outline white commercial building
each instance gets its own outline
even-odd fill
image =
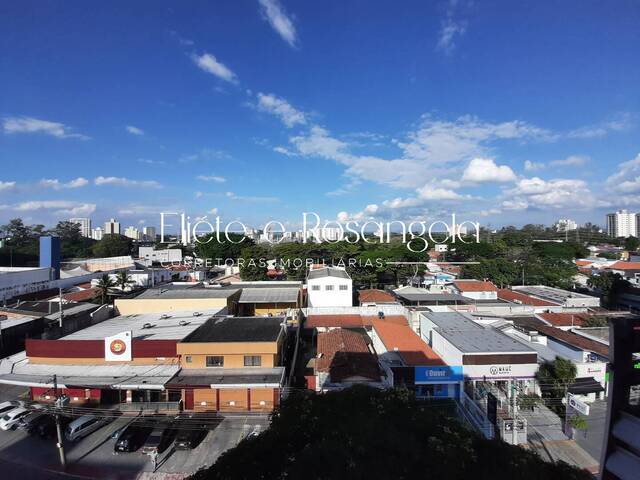
[[[616,237],[621,237],[638,236],[637,219],[638,215],[623,209],[614,213],[607,214],[607,232],[609,236]]]
[[[353,306],[352,280],[345,269],[334,267],[324,267],[311,270],[307,277],[307,285],[308,307],[349,307]]]
[[[578,227],[577,223],[573,220],[569,219],[560,219],[555,223],[554,228],[559,232],[563,232],[576,230]]]
[[[156,238],[156,231],[155,227],[144,227],[143,230],[143,239],[146,241],[150,241],[155,242]]]
[[[120,227],[120,223],[115,220],[116,219],[111,218],[108,222],[105,222],[104,233],[105,234],[118,234],[118,236],[121,232]]]
[[[83,218],[80,217],[76,218],[72,218],[68,221],[72,223],[78,224],[80,228],[80,232],[83,237],[92,238],[92,222],[90,218]]]
[[[137,241],[142,239],[142,234],[137,228],[133,226],[130,226],[125,229],[124,235],[129,238]]]
[[[102,239],[104,235],[104,230],[100,227],[96,227],[96,228],[92,230],[92,234],[91,238],[98,241],[102,240]]]
[[[172,249],[157,250],[153,247],[140,246],[138,252],[139,259],[147,260],[149,265],[154,262],[161,263],[167,263],[182,262],[182,250],[178,248]]]

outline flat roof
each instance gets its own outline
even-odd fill
[[[345,270],[337,268],[331,267],[324,267],[313,270],[311,270],[306,278],[309,280],[326,277],[334,277],[339,278],[350,279],[350,277]]]
[[[204,326],[182,340],[182,343],[221,342],[275,342],[278,338],[283,328],[284,317],[216,317],[208,320]]]
[[[183,369],[168,383],[172,387],[195,385],[219,385],[225,387],[253,385],[272,386],[277,387],[281,385],[285,369],[284,367],[262,368],[221,368],[213,367],[205,369]]]
[[[522,286],[514,287],[514,291],[530,295],[559,304],[564,304],[568,298],[583,298],[587,299],[598,298],[592,296],[557,288],[540,285],[534,286]]]
[[[468,316],[459,312],[421,312],[421,315],[432,321],[436,326],[435,330],[444,337],[459,350],[464,353],[535,353],[535,350],[517,341],[500,331],[489,326],[485,327],[475,322]]]
[[[441,302],[445,301],[454,302],[465,304],[471,303],[472,300],[459,294],[447,293],[405,293],[401,291],[395,291],[396,295],[401,298],[411,302],[417,301],[420,302]]]
[[[160,287],[146,290],[133,299],[180,299],[223,298],[228,298],[240,290],[237,288],[231,288],[211,287],[207,288],[202,286],[193,288],[181,287],[177,288],[173,287],[168,288]]]
[[[125,331],[132,331],[132,339],[159,340],[181,340],[205,323],[208,319],[225,309],[208,309],[197,311],[192,310],[172,312],[166,314],[160,313],[151,313],[128,315],[115,317],[65,336],[63,340],[92,340],[101,339]],[[151,327],[144,328],[149,323]]]
[[[42,317],[24,316],[11,316],[5,319],[0,318],[0,330],[8,329],[16,326],[33,322],[37,321]],[[0,316],[4,314],[0,310]]]
[[[298,301],[300,294],[300,288],[243,288],[239,301],[239,303],[295,303]]]

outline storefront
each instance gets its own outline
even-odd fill
[[[462,366],[420,366],[414,368],[414,382],[416,386],[416,396],[419,398],[460,398],[461,386],[464,379]]]

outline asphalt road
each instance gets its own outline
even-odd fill
[[[598,400],[590,404],[590,410],[589,415],[585,417],[588,425],[587,429],[583,432],[576,433],[574,440],[592,456],[595,460],[599,462],[603,445],[602,444],[604,435],[607,406],[607,400]]]

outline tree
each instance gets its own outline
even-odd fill
[[[636,252],[640,246],[640,239],[637,238],[633,236],[631,236],[626,238],[624,242],[624,246],[625,250],[627,250],[631,252]]]
[[[103,305],[107,302],[109,294],[113,293],[113,288],[115,287],[115,283],[112,279],[109,274],[103,274],[100,278],[96,286],[100,294],[101,298],[101,302]]]
[[[29,227],[25,226],[22,219],[18,218],[10,219],[9,223],[0,227],[5,238],[10,238],[9,244],[18,247],[24,246],[33,238],[32,231]]]
[[[229,233],[229,241],[224,234],[220,234],[220,242],[218,242],[216,235],[212,234],[199,238],[199,242],[196,243],[195,252],[199,258],[206,259],[210,259],[211,264],[218,264],[217,259],[222,265],[228,259],[232,259],[235,261],[240,257],[242,250],[252,246],[255,242],[251,239],[241,234],[235,233]]]
[[[588,286],[594,289],[601,294],[603,306],[610,308],[615,308],[617,301],[617,296],[623,291],[629,288],[630,284],[627,280],[623,279],[620,274],[611,272],[605,272],[598,275],[591,275],[587,281]]]
[[[80,225],[74,222],[65,221],[61,221],[50,231],[54,236],[58,236],[62,242],[78,242],[82,237],[81,232]]]
[[[240,258],[242,262],[240,265],[240,275],[243,281],[257,281],[268,280],[267,271],[267,259],[268,251],[263,247],[256,245],[242,250]]]
[[[103,236],[102,240],[98,241],[93,247],[93,252],[96,257],[109,257],[130,255],[132,247],[132,240],[124,236],[116,234],[108,234]]]
[[[546,398],[555,400],[565,398],[570,385],[574,383],[577,373],[577,368],[574,363],[561,357],[557,357],[553,362],[546,362],[540,365],[536,376],[539,383],[543,398]],[[565,406],[554,401],[550,408],[560,414],[564,416]]]
[[[115,283],[122,291],[125,291],[128,285],[134,283],[127,271],[122,270],[118,272],[117,271]]]
[[[607,327],[608,325],[608,321],[606,317],[596,316],[588,316],[583,319],[583,327]]]
[[[406,389],[379,390],[358,385],[345,390],[323,394],[295,391],[272,416],[270,427],[258,436],[241,441],[236,447],[223,453],[214,465],[193,475],[191,480],[237,479],[285,479],[295,480],[338,479],[408,479],[413,478],[458,479],[472,478],[497,480],[517,478],[521,480],[548,479],[579,480],[590,478],[590,474],[561,462],[555,463],[542,461],[536,453],[496,440],[488,440],[463,426],[457,418],[454,402],[420,404]]]

